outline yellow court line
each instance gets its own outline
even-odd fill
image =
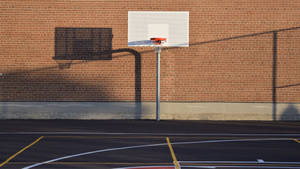
[[[130,162],[52,162],[51,165],[170,165],[173,163],[146,163]],[[40,162],[10,162],[9,164],[20,165],[29,164],[33,164],[38,163]]]
[[[105,138],[109,139],[113,138],[114,139],[128,139],[126,138],[133,139],[139,139],[143,138],[148,139],[146,138],[160,139],[166,136],[145,136],[147,137],[141,136],[123,136],[125,137],[117,136],[44,136],[47,138],[62,138],[79,139],[97,139],[101,138],[101,139]]]
[[[43,138],[45,136],[42,136],[40,137],[36,140],[30,144],[19,151],[7,159],[7,160],[0,164],[0,168],[1,167],[3,166],[11,160],[24,151],[35,144]]]
[[[296,139],[293,139],[294,141],[300,144],[300,141]]]
[[[177,160],[173,149],[169,139],[170,138],[166,137],[166,140],[168,144],[171,154],[173,161],[175,165],[176,169],[180,169],[179,164]]]
[[[139,139],[143,138],[148,139],[146,138],[160,139],[166,137],[164,136],[90,136],[92,135],[81,136],[73,135],[67,136],[61,135],[63,136],[58,135],[55,135],[51,136],[45,136],[45,138],[64,138],[81,139],[97,139],[101,138],[101,139],[105,138],[110,139],[112,138],[117,139],[128,139],[126,138],[133,139]],[[195,139],[204,138],[201,136],[170,136],[173,138],[197,138]],[[210,138],[208,139],[214,138],[218,139],[235,138],[241,138],[239,137],[214,137],[210,136],[208,137],[203,137],[206,138]]]

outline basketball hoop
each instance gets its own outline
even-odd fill
[[[157,45],[161,45],[166,42],[167,38],[157,37],[153,38],[150,38],[151,45],[152,44]]]

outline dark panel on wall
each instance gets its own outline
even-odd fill
[[[55,55],[54,59],[77,60],[91,60],[112,59],[112,37],[113,37],[111,28],[55,28]]]

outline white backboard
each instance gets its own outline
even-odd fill
[[[150,38],[167,38],[167,41],[162,46],[177,47],[189,47],[189,12],[185,11],[128,11],[128,47],[141,46],[153,46],[150,42]]]

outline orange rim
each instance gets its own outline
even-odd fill
[[[165,38],[151,38],[150,40],[155,44],[161,44],[161,42],[168,40]]]

